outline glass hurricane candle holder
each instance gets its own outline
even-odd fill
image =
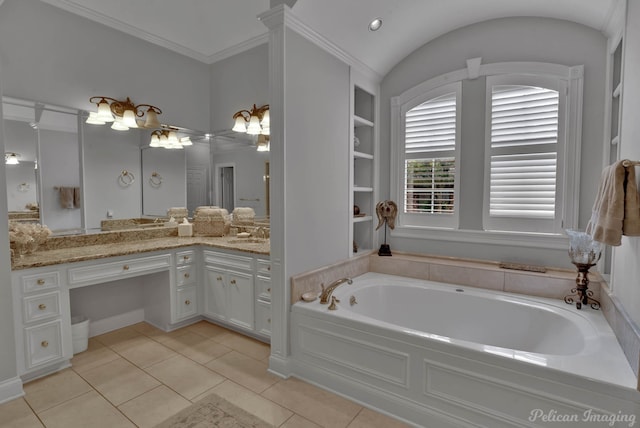
[[[576,280],[576,287],[571,290],[571,294],[564,297],[564,301],[568,304],[572,304],[575,302],[577,309],[581,309],[582,305],[590,305],[592,309],[600,309],[600,302],[593,298],[593,292],[588,289],[589,280],[588,275],[589,269],[596,264],[600,258],[602,249],[602,243],[593,240],[591,236],[584,232],[569,229],[565,231],[570,238],[569,255],[572,263],[576,266],[578,273]]]

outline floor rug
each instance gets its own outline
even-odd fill
[[[271,428],[272,426],[242,409],[236,406],[215,394],[211,394],[181,411],[175,415],[155,427],[158,428]]]

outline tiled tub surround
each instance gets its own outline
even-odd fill
[[[412,334],[404,329],[393,329],[384,323],[364,321],[357,316],[350,317],[348,285],[343,285],[334,292],[341,300],[338,311],[329,311],[315,303],[296,303],[292,313],[292,357],[294,374],[422,425],[429,421],[437,426],[467,426],[467,421],[483,421],[488,426],[528,426],[527,417],[532,408],[540,408],[566,414],[580,414],[591,407],[594,411],[640,415],[640,394],[634,389],[635,379],[629,366],[625,369],[628,374],[617,379],[622,385],[592,379],[585,370],[571,370],[576,357],[566,356],[568,371],[560,371],[515,358],[506,358],[494,355],[491,345],[482,350],[467,349],[442,340],[428,339],[430,332]],[[308,291],[321,282],[327,284],[340,277],[351,276],[364,270],[432,279],[470,286],[489,288],[532,295],[534,291],[549,297],[551,305],[578,318],[595,318],[589,324],[602,326],[605,340],[616,342],[600,311],[580,311],[555,298],[564,296],[574,286],[575,272],[550,270],[545,274],[504,270],[491,263],[436,258],[394,253],[392,258],[379,257],[374,254],[361,256],[352,263],[341,263],[293,278],[293,300],[303,291]],[[619,348],[616,355],[621,364],[627,365]],[[525,301],[535,302],[542,299],[523,297]],[[537,355],[534,351],[528,360],[535,360]],[[483,317],[477,313],[478,322],[482,323]],[[507,351],[495,348],[495,354]],[[367,355],[365,365],[361,355]]]

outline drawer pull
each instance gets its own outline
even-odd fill
[[[124,269],[125,271],[129,270],[129,265],[124,265],[123,267],[123,271]]]
[[[185,305],[190,305],[191,304],[190,300],[185,300]]]
[[[44,340],[41,343],[41,347],[46,348],[47,348],[49,344],[48,341]]]
[[[190,276],[190,274],[188,273],[184,273],[184,278],[189,278]]]
[[[271,318],[268,318],[267,321],[269,323],[271,323]]]
[[[234,279],[233,279],[229,282],[233,285],[237,284],[236,283],[236,280]]]
[[[270,293],[271,293],[271,288],[267,288],[267,292]]]
[[[44,310],[47,308],[45,304],[39,304],[38,309],[43,311]]]
[[[222,281],[222,277],[220,276],[215,279],[218,281]]]
[[[45,284],[45,280],[43,279],[39,279],[36,281],[37,285],[43,285]]]
[[[271,266],[268,266],[267,269],[269,272],[271,270]]]
[[[184,258],[183,259],[184,261],[188,261],[190,258],[190,256],[186,255],[182,257]]]

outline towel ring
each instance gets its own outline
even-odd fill
[[[163,180],[162,176],[158,173],[154,171],[149,179],[149,182],[152,187],[157,188],[161,186]]]
[[[123,170],[119,176],[118,181],[121,186],[126,187],[130,186],[135,181],[135,177],[133,173],[126,170]]]
[[[30,184],[25,182],[24,183],[18,184],[17,189],[21,192],[27,192],[30,188]]]

